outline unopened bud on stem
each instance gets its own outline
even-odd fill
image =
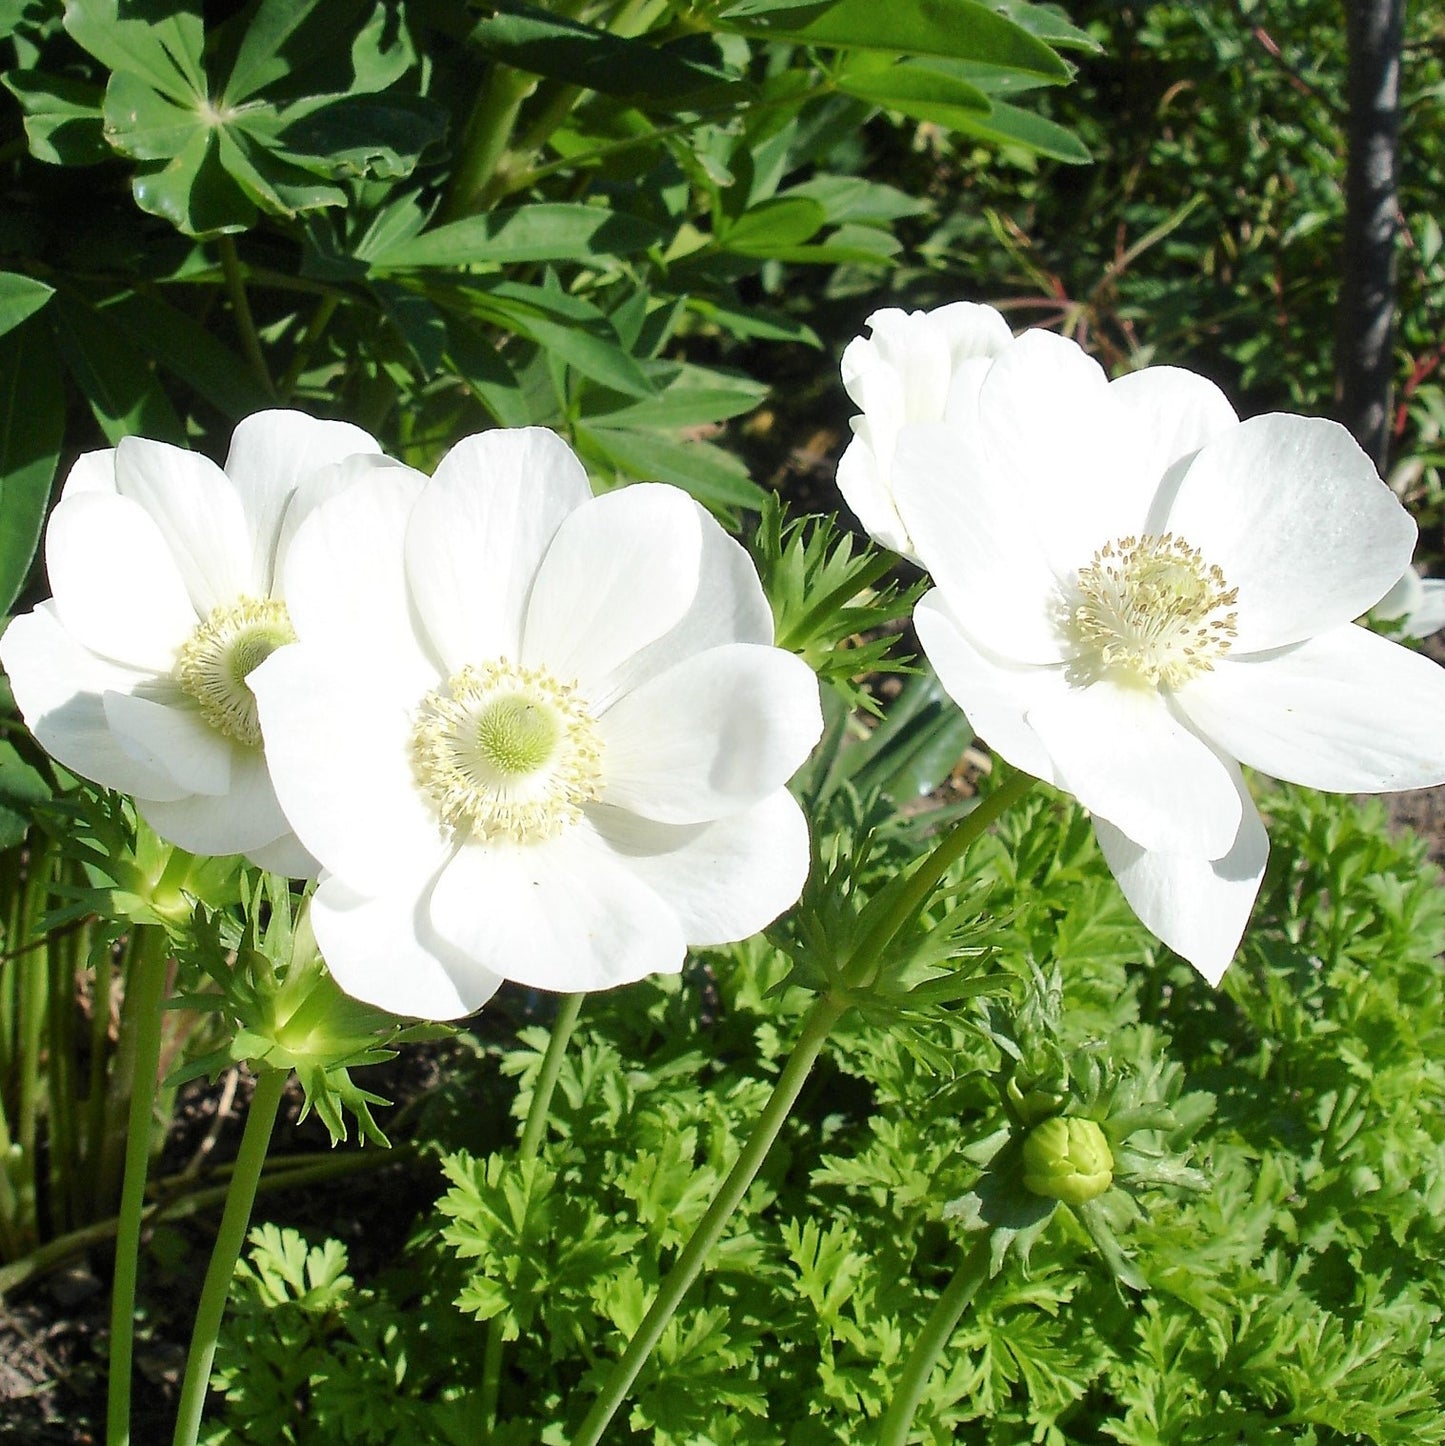
[[[1029,1132],[1023,1147],[1024,1181],[1027,1188],[1037,1194],[1060,1200],[1071,1205],[1080,1205],[1101,1195],[1111,1187],[1114,1160],[1103,1131],[1095,1121],[1085,1118],[1057,1116],[1040,1123]]]

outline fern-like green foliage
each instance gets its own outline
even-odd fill
[[[975,1298],[928,1383],[912,1440],[931,1443],[1165,1446],[1274,1442],[1408,1446],[1445,1441],[1445,1168],[1445,1007],[1438,956],[1445,939],[1445,893],[1417,841],[1390,837],[1379,809],[1287,790],[1265,796],[1275,849],[1254,932],[1217,994],[1147,936],[1121,901],[1077,808],[1035,796],[965,857],[949,894],[973,905],[972,943],[1013,980],[1008,992],[844,1019],[775,1151],[637,1385],[609,1440],[663,1446],[812,1446],[871,1442],[913,1339],[973,1237],[947,1205],[977,1187],[1004,1137],[1035,1110],[1083,1112],[1107,1123],[1121,1185],[1107,1194],[1109,1228],[1139,1281],[1125,1288],[1078,1212],[1052,1209],[1024,1260],[1011,1252]],[[358,1287],[334,1245],[258,1234],[217,1366],[227,1405],[215,1442],[566,1442],[749,1131],[812,995],[778,947],[757,940],[698,959],[683,976],[589,999],[566,1057],[539,1159],[519,1167],[511,1150],[469,1152],[459,1110],[439,1148],[448,1186],[397,1271]],[[823,845],[863,898],[924,844],[900,829],[864,850]],[[547,1043],[545,1030],[527,1029],[482,1082],[516,1085],[512,1114],[521,1120]],[[494,1318],[505,1339],[495,1427],[480,1420],[483,1341]]]

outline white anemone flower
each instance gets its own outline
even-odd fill
[[[406,469],[378,473],[318,508],[299,529],[286,560],[286,593],[298,642],[273,654],[252,677],[279,797],[299,837],[324,867],[310,915],[323,958],[347,993],[402,1015],[450,1019],[480,1008],[504,978],[552,991],[590,991],[681,968],[685,947],[734,941],[754,934],[798,898],[809,864],[807,824],[784,786],[821,734],[817,679],[800,659],[773,646],[772,615],[749,557],[689,496],[674,487],[646,483],[593,498],[583,469],[566,444],[547,430],[523,427],[467,438],[445,456],[431,481]]]
[[[899,431],[909,423],[945,422],[966,428],[973,423],[978,388],[991,360],[1013,340],[1008,325],[998,311],[984,305],[959,301],[925,312],[887,308],[875,312],[866,320],[872,336],[855,338],[844,351],[841,366],[844,389],[863,412],[850,420],[854,435],[840,462],[837,477],[840,492],[870,536],[881,545],[918,562],[916,551],[893,498],[893,455]]]
[[[1445,580],[1425,578],[1412,564],[1371,611],[1373,618],[1396,623],[1400,634],[1408,638],[1425,639],[1445,627]]]
[[[0,642],[0,655],[21,713],[40,744],[67,769],[134,797],[140,812],[160,836],[198,854],[244,853],[261,866],[299,875],[315,869],[289,828],[269,779],[248,674],[267,654],[293,637],[278,574],[286,543],[308,506],[379,460],[377,442],[356,427],[284,410],[254,414],[235,427],[224,469],[201,454],[136,437],[77,459],[46,528],[45,557],[53,597],[11,622]]]
[[[899,436],[893,488],[935,587],[917,606],[916,629],[941,681],[991,747],[1016,766],[1072,793],[1092,811],[1102,851],[1135,912],[1152,931],[1216,983],[1233,957],[1261,881],[1269,844],[1237,765],[1324,790],[1386,792],[1445,782],[1445,673],[1434,663],[1354,624],[1399,578],[1411,555],[1416,526],[1346,431],[1330,421],[1276,414],[1240,422],[1215,385],[1189,372],[1159,366],[1111,382],[1073,342],[1029,331],[1000,353],[981,384],[974,427],[912,426]]]

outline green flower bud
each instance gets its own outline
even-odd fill
[[[1103,1130],[1095,1121],[1085,1118],[1057,1116],[1041,1122],[1030,1131],[1023,1145],[1024,1183],[1033,1193],[1060,1200],[1071,1205],[1080,1205],[1101,1195],[1111,1187],[1114,1160]]]

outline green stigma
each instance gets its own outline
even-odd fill
[[[562,731],[562,724],[555,710],[543,703],[522,693],[497,698],[486,706],[476,721],[476,742],[479,753],[499,774],[515,776],[534,773],[552,756]]]
[[[442,821],[460,840],[535,843],[555,835],[581,818],[581,806],[601,796],[600,742],[594,721],[574,685],[560,682],[544,669],[521,667],[500,659],[477,668],[464,667],[440,689],[424,696],[418,708],[411,736],[414,778]]]
[[[284,602],[279,599],[242,598],[214,609],[180,648],[173,674],[178,685],[196,704],[209,725],[245,747],[260,747],[262,740],[255,699],[245,679],[276,649],[296,640]]]

